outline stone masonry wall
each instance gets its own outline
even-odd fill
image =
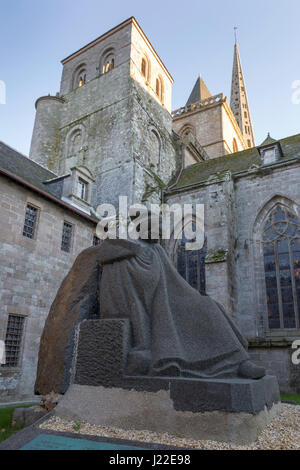
[[[277,201],[287,206],[300,217],[300,189],[298,179],[299,165],[294,165],[271,170],[261,169],[249,176],[236,179],[235,184],[236,200],[235,215],[236,219],[237,275],[238,303],[237,308],[240,314],[242,331],[250,338],[265,337],[268,333],[265,282],[262,248],[260,241],[260,235],[266,216]]]
[[[7,322],[9,314],[17,314],[25,317],[23,337],[22,341],[19,366],[15,368],[0,367],[0,401],[14,400],[33,396],[33,388],[35,377],[40,338],[49,309],[59,286],[79,252],[92,245],[93,236],[95,229],[94,224],[44,198],[39,196],[6,178],[2,177],[0,184],[1,189],[0,216],[1,231],[0,250],[0,339],[5,340]],[[28,202],[39,208],[39,213],[36,236],[33,240],[22,236],[26,205]],[[61,239],[64,219],[72,224],[74,230],[71,252],[67,253],[61,250]]]
[[[168,204],[178,203],[182,205],[186,203],[204,204],[204,222],[205,236],[207,240],[207,249],[211,256],[211,262],[206,264],[206,293],[222,304],[229,313],[234,317],[235,313],[234,307],[236,291],[234,283],[235,279],[234,272],[234,265],[232,257],[232,243],[233,237],[232,233],[234,229],[232,209],[232,181],[218,181],[214,184],[205,184],[190,192],[180,193],[168,196],[167,200]],[[171,238],[170,243],[166,243],[169,254],[174,260],[176,244]],[[229,251],[226,260],[219,261],[217,255],[214,261],[214,254],[217,254],[219,250]]]

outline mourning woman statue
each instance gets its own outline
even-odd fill
[[[238,376],[255,379],[265,376],[265,370],[251,362],[247,350],[247,342],[221,305],[208,296],[202,295],[185,281],[174,267],[161,245],[153,240],[139,240],[106,239],[98,246],[87,249],[80,254],[58,292],[49,314],[41,341],[36,389],[36,393],[45,393],[58,388],[57,382],[62,371],[61,356],[67,354],[67,338],[75,324],[84,319],[97,317],[101,319],[125,318],[130,320],[132,328],[132,346],[127,358],[126,375],[173,376],[208,378],[234,377]],[[49,385],[50,375],[53,375],[53,383]]]

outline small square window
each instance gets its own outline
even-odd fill
[[[23,236],[24,236],[28,238],[34,238],[35,233],[38,210],[38,209],[33,206],[29,204],[27,204],[25,216],[25,218],[23,230]]]
[[[61,250],[66,252],[70,252],[71,247],[72,233],[72,225],[66,222],[64,222],[63,229],[62,237]]]
[[[267,149],[263,151],[263,160],[264,164],[270,164],[276,161],[276,156],[275,147],[273,148]]]
[[[9,314],[8,321],[5,342],[5,362],[1,367],[18,367],[19,362],[23,332],[24,320],[24,316],[10,315]]]

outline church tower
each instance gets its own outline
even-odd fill
[[[244,138],[247,147],[255,147],[255,141],[251,118],[246,89],[240,58],[238,46],[237,41],[235,41],[234,51],[233,68],[232,75],[231,98],[230,106]]]
[[[72,179],[65,197],[66,202],[86,206],[81,194],[87,194],[91,206],[95,208],[102,203],[110,203],[118,207],[118,196],[127,196],[129,204],[151,200],[159,203],[162,189],[167,184],[176,168],[177,148],[174,144],[172,129],[171,104],[171,91],[173,79],[134,17],[131,17],[73,53],[62,61],[63,66],[60,92],[55,96],[43,96],[36,101],[36,116],[29,157],[58,175],[58,181],[71,175]]]

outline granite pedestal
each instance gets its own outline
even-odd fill
[[[213,379],[202,379],[183,377],[166,377],[132,376],[126,375],[126,359],[131,342],[130,321],[122,319],[84,321],[77,327],[71,386],[56,408],[54,413],[66,418],[86,421],[90,423],[118,427],[124,429],[151,430],[199,440],[207,439],[231,442],[235,444],[244,444],[254,441],[279,408],[280,398],[277,379],[270,375],[258,380],[235,378]]]

